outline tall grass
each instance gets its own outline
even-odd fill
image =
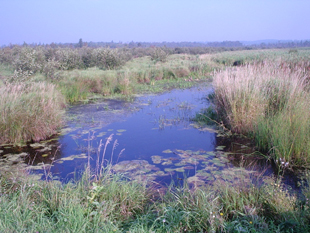
[[[149,57],[136,58],[129,61],[121,68],[113,70],[103,70],[95,67],[84,70],[80,70],[64,71],[59,74],[59,78],[55,84],[58,85],[66,99],[71,103],[89,98],[94,95],[105,96],[114,96],[116,95],[127,96],[147,90],[146,86],[153,86],[159,83],[165,82],[169,83],[172,79],[176,84],[179,80],[183,80],[204,79],[210,76],[211,67],[207,64],[206,59],[202,59],[199,57],[187,55],[173,55],[168,57],[166,62],[164,63],[155,62]]]
[[[38,181],[20,171],[16,173],[1,173],[0,180],[0,232],[7,232],[308,232],[310,222],[309,187],[303,186],[302,192],[305,196],[300,199],[277,181],[272,178],[264,179],[264,183],[258,186],[250,181],[235,180],[234,183],[217,181],[213,186],[191,189],[187,186],[181,187],[170,186],[166,192],[162,194],[154,189],[149,189],[143,184],[127,180],[121,174],[112,174],[108,168],[101,173],[100,179],[92,179],[93,174],[86,171],[80,180],[64,184],[53,181]]]
[[[10,84],[0,87],[1,98],[0,101],[0,112],[1,116],[0,121],[0,143],[13,143],[13,144],[32,140],[37,141],[44,139],[56,133],[57,129],[62,125],[62,116],[64,104],[64,100],[61,94],[56,89],[55,85],[44,83],[27,83],[23,84]]]
[[[310,63],[291,63],[287,61],[278,60],[280,61],[267,61],[240,67],[229,68],[217,74],[214,79],[215,99],[217,111],[222,117],[226,124],[229,125],[232,131],[243,134],[254,135],[259,149],[270,153],[275,162],[282,164],[288,162],[292,165],[304,165],[309,164],[310,160],[309,146],[310,136],[310,108],[307,70]]]

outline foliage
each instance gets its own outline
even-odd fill
[[[165,62],[167,60],[167,56],[168,56],[166,52],[162,49],[157,47],[154,47],[152,50],[151,55],[151,59],[156,62],[160,61],[161,62]]]

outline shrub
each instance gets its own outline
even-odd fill
[[[97,48],[99,49],[94,49],[92,52],[92,62],[93,66],[96,66],[101,69],[113,69],[118,67],[124,64],[124,62],[121,58],[121,54],[118,49],[102,48]]]
[[[23,47],[15,58],[13,64],[15,70],[20,70],[23,72],[35,73],[41,71],[42,68],[44,63],[45,58],[43,53],[42,50],[30,48],[31,47]]]
[[[160,61],[161,62],[166,62],[167,60],[168,55],[167,52],[165,52],[162,48],[154,47],[151,52],[151,59],[156,62]]]
[[[81,68],[83,65],[83,61],[82,63],[81,57],[78,52],[78,50],[74,49],[64,48],[66,49],[58,49],[56,52],[56,58],[59,63],[61,69],[64,70],[68,70]]]

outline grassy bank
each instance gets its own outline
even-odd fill
[[[265,179],[262,185],[257,185],[247,179],[237,179],[233,182],[218,182],[211,186],[203,188],[190,189],[186,186],[181,188],[171,186],[165,193],[159,191],[154,187],[148,187],[144,184],[126,180],[120,175],[114,175],[107,169],[98,176],[94,176],[87,170],[79,181],[63,184],[53,181],[38,181],[22,173],[1,173],[0,180],[0,232],[7,232],[309,232],[310,207],[309,203],[310,193],[309,187],[302,187],[302,195],[298,198],[294,192],[290,192],[278,182],[271,178]]]
[[[2,116],[0,124],[1,133],[0,138],[0,144],[7,143],[15,144],[30,141],[39,141],[55,133],[61,125],[62,108],[65,102],[72,103],[93,98],[116,97],[124,97],[129,98],[138,93],[160,92],[175,87],[188,87],[192,85],[197,81],[202,79],[207,80],[210,75],[210,66],[202,62],[199,57],[188,55],[175,55],[167,58],[166,62],[155,61],[150,57],[144,57],[131,60],[120,68],[110,69],[100,69],[96,67],[86,69],[64,70],[55,71],[52,78],[45,74],[39,72],[33,73],[25,68],[25,70],[13,70],[11,66],[1,65],[0,70],[1,77],[0,82],[2,99],[0,102],[0,107]]]
[[[136,58],[129,61],[119,69],[109,70],[104,70],[97,68],[90,68],[86,70],[79,70],[65,71],[58,73],[59,77],[55,83],[59,86],[67,100],[72,103],[81,100],[98,96],[104,97],[119,96],[127,97],[137,93],[156,92],[166,90],[173,86],[179,87],[186,86],[190,83],[194,83],[198,79],[208,79],[213,68],[212,66],[198,57],[190,55],[174,55],[168,57],[165,62],[155,62],[149,57]]]
[[[36,141],[42,140],[56,133],[62,123],[62,115],[65,102],[61,94],[56,89],[55,85],[44,83],[19,83],[15,84],[2,85],[0,88],[1,97],[0,102],[0,144],[7,143],[13,143],[13,144],[26,142],[31,140]]]
[[[288,59],[277,59],[273,60],[268,60],[240,67],[229,68],[217,74],[214,78],[215,95],[214,99],[217,113],[228,127],[234,132],[249,135],[254,137],[257,143],[257,147],[264,152],[269,154],[279,166],[286,164],[286,166],[308,166],[310,162],[310,146],[309,141],[310,137],[309,86],[309,69],[310,65],[309,60],[300,60],[292,61]]]

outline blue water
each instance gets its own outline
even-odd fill
[[[216,144],[216,137],[215,133],[206,131],[203,132],[193,127],[191,119],[203,108],[209,107],[206,98],[212,91],[209,86],[203,86],[184,90],[173,90],[164,94],[139,97],[132,103],[114,100],[93,104],[73,106],[68,111],[68,118],[73,118],[72,120],[68,120],[67,127],[71,132],[60,137],[59,142],[61,147],[51,170],[53,174],[65,178],[71,177],[73,173],[83,170],[88,161],[88,158],[80,158],[59,163],[56,161],[62,158],[80,154],[91,155],[91,162],[93,168],[97,160],[98,149],[100,141],[105,142],[107,137],[113,134],[113,140],[107,148],[105,155],[105,159],[113,164],[126,160],[145,160],[153,164],[151,156],[156,155],[162,156],[165,158],[176,156],[174,153],[162,153],[167,149],[171,150],[214,151]],[[117,146],[113,153],[113,158],[111,159],[113,144],[117,139]],[[156,166],[163,171],[165,167],[160,164]],[[195,172],[192,168],[187,173],[188,176]],[[125,150],[119,155],[123,149]]]

